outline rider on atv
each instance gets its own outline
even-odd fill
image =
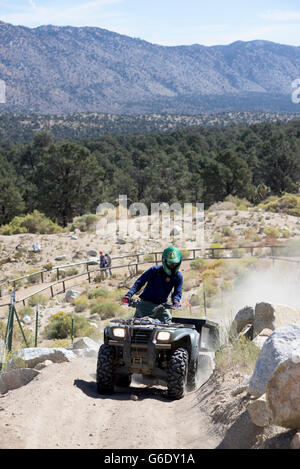
[[[151,267],[140,276],[126,295],[122,298],[122,302],[128,304],[132,296],[139,291],[146,283],[146,286],[140,296],[141,301],[138,303],[134,317],[139,318],[147,316],[158,320],[164,323],[168,323],[172,322],[172,317],[170,312],[164,304],[167,303],[169,295],[172,293],[171,297],[173,306],[177,308],[181,306],[180,302],[182,295],[183,276],[179,270],[182,259],[182,255],[179,249],[173,247],[169,247],[163,251],[162,258],[162,265]]]

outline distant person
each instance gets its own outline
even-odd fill
[[[105,254],[106,262],[106,267],[107,267],[109,268],[105,271],[108,276],[107,271],[108,269],[110,276],[112,276],[111,267],[111,262],[112,264],[111,257],[108,255],[110,254]]]
[[[102,269],[105,269],[106,265],[106,260],[105,256],[102,251],[99,251],[100,257],[99,259],[100,267],[101,270],[100,271],[101,278],[103,279],[104,275],[103,272],[107,272],[106,271]]]

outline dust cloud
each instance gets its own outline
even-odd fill
[[[232,320],[238,311],[245,306],[250,306],[255,307],[256,303],[263,302],[286,305],[300,311],[300,263],[292,262],[288,262],[284,260],[276,260],[276,262],[269,261],[269,266],[262,268],[258,265],[249,270],[246,274],[235,283],[233,291],[223,296],[222,300],[219,300],[217,316],[223,317],[223,319]]]

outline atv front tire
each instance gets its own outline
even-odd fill
[[[189,392],[195,390],[197,386],[197,375],[199,363],[199,358],[193,362],[188,372],[187,379],[187,389]]]
[[[174,351],[172,355],[169,363],[167,384],[168,390],[168,397],[172,399],[181,399],[185,395],[187,383],[188,361],[188,353],[186,349],[182,348],[178,348],[178,349]]]
[[[115,380],[115,384],[120,387],[129,387],[131,383],[132,377],[131,373],[130,375],[124,375],[116,376]]]
[[[98,353],[97,368],[96,372],[97,386],[97,390],[99,394],[112,394],[114,391],[114,363],[113,365],[114,359],[114,348],[106,344],[102,344],[100,348]]]

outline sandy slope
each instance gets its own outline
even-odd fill
[[[205,448],[216,448],[221,439],[208,431],[210,427],[207,417],[198,409],[196,392],[190,394],[180,401],[171,401],[166,398],[165,387],[147,387],[143,385],[134,385],[130,388],[120,390],[113,396],[101,396],[96,393],[95,378],[96,359],[78,359],[69,363],[53,364],[42,370],[39,376],[24,387],[11,391],[0,398],[0,448],[5,449],[88,448],[121,448],[165,449],[176,448],[184,449]]]

